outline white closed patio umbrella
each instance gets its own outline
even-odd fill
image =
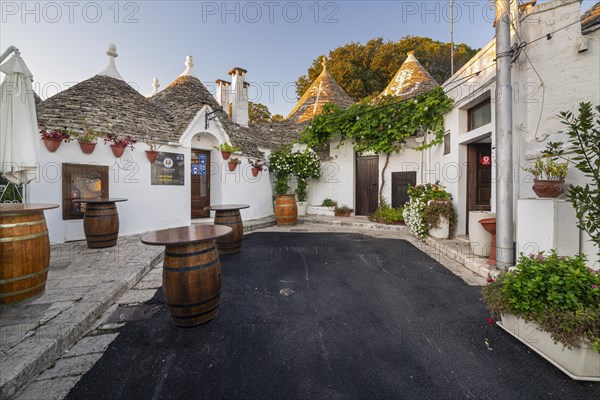
[[[6,51],[14,51],[13,56],[0,66],[0,70],[6,75],[1,85],[0,100],[0,167],[3,174],[10,182],[17,185],[26,184],[35,178],[37,169],[38,155],[36,139],[37,139],[38,127],[32,83],[32,74],[21,57],[18,49],[13,47]]]

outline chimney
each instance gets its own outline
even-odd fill
[[[217,86],[216,91],[216,97],[218,104],[222,107],[225,112],[229,114],[229,95],[228,88],[231,84],[230,82],[218,79],[214,82],[216,82]]]
[[[232,76],[232,92],[233,96],[232,103],[232,121],[237,124],[244,126],[248,126],[249,118],[248,105],[248,92],[247,87],[249,84],[245,82],[245,75],[247,71],[238,67],[234,67],[228,74]]]

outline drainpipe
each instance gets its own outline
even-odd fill
[[[496,85],[496,169],[497,173],[496,186],[496,211],[497,217],[496,230],[497,268],[504,271],[513,265],[514,243],[512,158],[512,105],[511,64],[512,57],[511,48],[510,17],[510,0],[496,0],[496,74],[497,78]]]

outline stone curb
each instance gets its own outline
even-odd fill
[[[324,225],[345,227],[361,229],[366,229],[386,231],[409,232],[409,228],[404,225],[389,225],[372,222],[364,222],[346,221],[338,219],[336,220],[323,219],[311,218],[306,218],[298,217],[298,224],[307,224]]]
[[[450,245],[428,236],[425,240],[426,244],[431,247],[436,251],[461,264],[469,270],[482,277],[486,278],[491,275],[497,275],[498,271],[495,266],[491,266],[486,263],[486,259],[473,255],[471,252],[467,253],[459,249],[455,246]]]
[[[89,331],[93,324],[127,289],[131,288],[149,271],[162,260],[163,256],[162,252],[156,252],[150,260],[137,260],[129,265],[128,271],[124,271],[126,276],[114,279],[108,278],[84,296],[81,300],[59,314],[45,324],[28,333],[28,336],[4,354],[0,363],[0,400],[8,400],[49,366],[66,350],[79,340]]]

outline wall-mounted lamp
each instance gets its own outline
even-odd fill
[[[424,143],[425,139],[425,135],[423,131],[420,131],[414,138],[417,143],[420,144]]]

